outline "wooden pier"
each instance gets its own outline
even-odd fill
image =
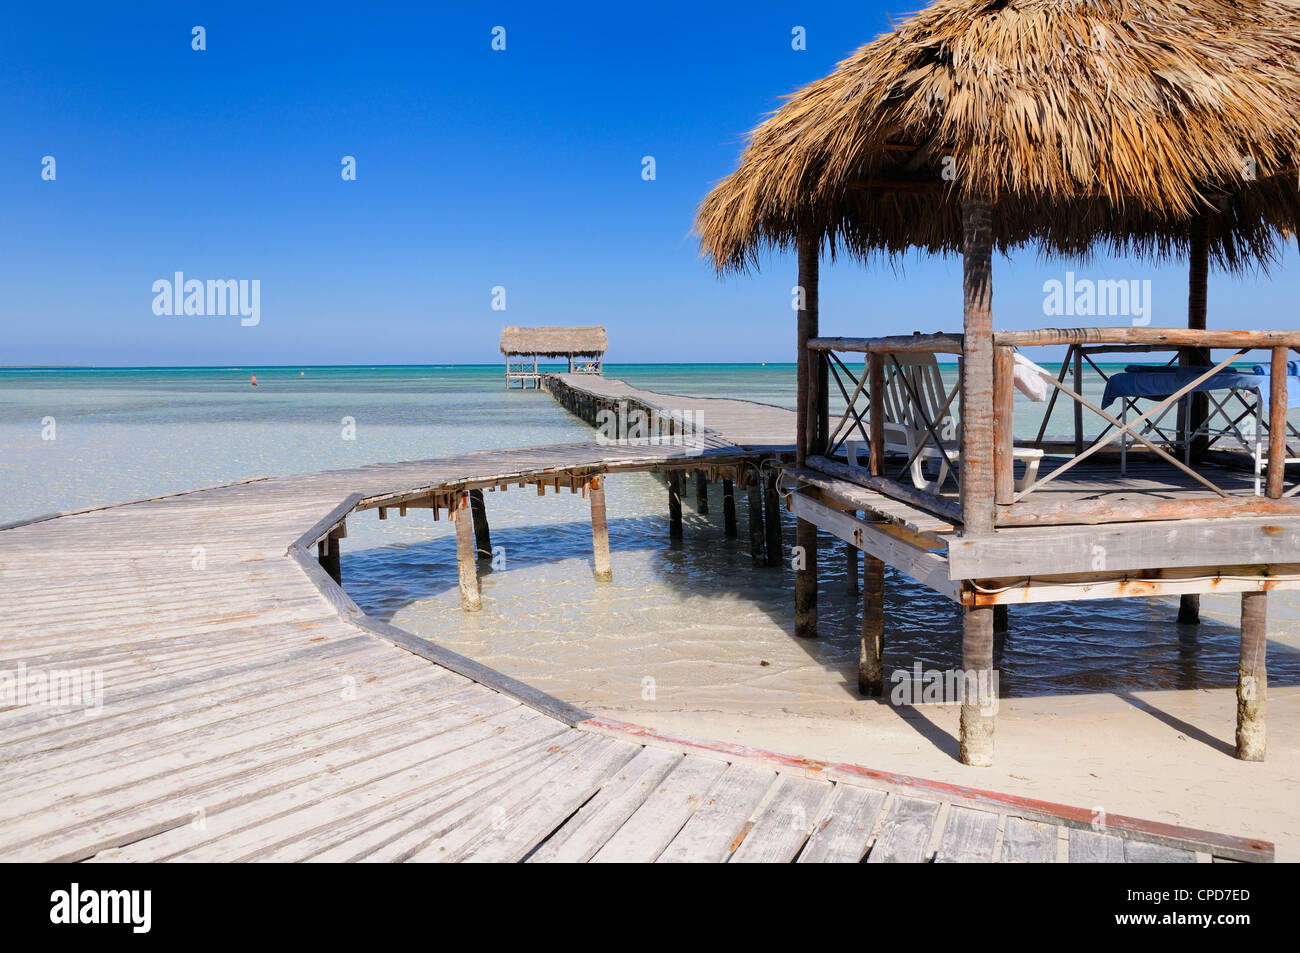
[[[455,519],[463,593],[477,598],[476,557],[493,494],[511,489],[544,495],[588,490],[597,535],[604,480],[625,472],[755,472],[769,455],[716,435],[747,433],[757,446],[778,447],[789,435],[790,412],[748,404],[735,419],[710,401],[709,431],[651,439],[464,454],[453,458],[253,481],[26,521],[0,530],[0,567],[7,612],[0,621],[0,671],[102,677],[102,711],[28,703],[0,709],[0,774],[7,794],[0,808],[0,860],[258,860],[1027,861],[1270,860],[1270,843],[1116,816],[1096,831],[1092,811],[867,769],[664,735],[630,724],[598,718],[435,644],[364,615],[339,587],[339,541],[365,510],[390,519],[421,505]],[[615,382],[585,379],[605,400],[658,402]],[[556,379],[547,384],[563,402],[597,396]],[[611,567],[596,535],[592,563],[598,579]]]

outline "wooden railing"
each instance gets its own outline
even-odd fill
[[[810,360],[819,372],[811,380],[831,380],[845,406],[837,421],[809,419],[805,436],[810,466],[834,457],[852,440],[869,447],[869,466],[853,475],[857,482],[955,519],[961,518],[960,505],[938,485],[929,492],[908,484],[907,471],[920,453],[939,457],[955,475],[961,468],[961,459],[973,453],[993,461],[991,497],[997,524],[1166,518],[1290,511],[1300,486],[1284,489],[1287,451],[1287,360],[1291,351],[1300,352],[1300,331],[1226,331],[1118,327],[994,332],[992,344],[993,420],[991,447],[971,447],[971,429],[988,434],[989,428],[961,427],[959,455],[950,454],[940,431],[945,419],[961,410],[961,363],[965,358],[963,337],[957,333],[867,338],[812,338],[807,344]],[[1269,351],[1268,446],[1265,497],[1232,495],[1195,467],[1199,461],[1187,449],[1199,431],[1197,401],[1206,399],[1195,388],[1253,351]],[[1149,459],[1162,461],[1207,491],[1203,496],[1123,508],[1066,502],[1072,513],[1054,513],[1049,503],[1024,501],[1102,451],[1115,448],[1117,441],[1140,445]],[[1067,458],[1038,480],[1017,491],[1015,480],[1015,349],[1051,346],[1068,348],[1058,374],[1041,373],[1051,392],[1033,446],[1043,448],[1049,420],[1062,394],[1072,402],[1074,414],[1074,448],[1057,444],[1051,450]],[[891,365],[897,370],[899,354],[958,354],[960,379],[932,419],[924,418],[920,444],[897,474],[885,468],[884,382]],[[1083,394],[1083,364],[1088,363],[1105,381],[1106,373],[1092,358],[1098,353],[1173,352],[1172,361],[1209,368],[1133,418],[1120,420]],[[1148,422],[1159,421],[1173,406],[1179,409],[1178,435],[1143,433]],[[1090,442],[1084,435],[1085,410],[1105,425]],[[867,355],[861,369],[851,368],[840,356],[841,352]],[[1230,350],[1230,356],[1211,364],[1210,349]],[[1197,437],[1197,458],[1213,440]],[[1161,444],[1183,445],[1184,460]],[[1073,368],[1073,387],[1065,381]],[[1191,406],[1190,416],[1182,416],[1183,407]]]

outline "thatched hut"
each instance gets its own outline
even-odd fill
[[[1019,344],[1125,341],[1145,349],[1174,339],[1145,328],[993,334],[991,255],[1028,246],[1051,255],[1086,255],[1095,250],[1190,261],[1188,328],[1205,329],[1207,267],[1237,270],[1274,261],[1284,236],[1300,224],[1300,5],[1290,0],[941,0],[850,55],[830,75],[801,89],[751,133],[737,169],[706,196],[695,220],[704,254],[719,271],[754,269],[765,250],[796,249],[804,304],[798,319],[798,464],[815,467],[829,450],[828,393],[829,342],[819,338],[818,267],[821,255],[892,259],[910,250],[964,256],[963,332],[908,346],[959,354],[960,501],[928,500],[884,476],[877,418],[871,417],[871,473],[861,482],[884,494],[951,517],[964,538],[986,536],[1015,517],[1009,415],[1012,347]],[[811,556],[796,586],[796,631],[816,635],[816,525],[800,519],[799,542]],[[992,608],[970,602],[966,614],[964,650],[966,669],[991,667]],[[1211,346],[1264,346],[1264,336],[1230,340],[1224,332],[1180,338],[1182,364],[1208,365]],[[991,750],[991,721],[963,709],[963,760],[985,764]],[[1281,512],[1285,428],[1270,430],[1269,512]],[[844,347],[866,353],[873,415],[880,365],[899,343],[865,339]],[[1241,500],[1218,500],[1200,515],[1233,516],[1267,511]],[[1293,340],[1273,333],[1273,377]],[[1205,399],[1193,394],[1188,433],[1194,433]]]
[[[537,387],[539,378],[539,358],[567,359],[569,373],[602,374],[603,354],[607,349],[607,335],[603,326],[568,327],[556,326],[536,327],[504,327],[499,348],[506,359],[506,385],[508,389],[516,382],[522,387]]]

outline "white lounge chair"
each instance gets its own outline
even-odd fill
[[[950,469],[949,460],[956,467],[960,462],[960,429],[955,418],[958,384],[950,391],[944,385],[937,360],[933,354],[890,354],[885,362],[884,391],[885,418],[883,426],[886,452],[903,454],[911,460],[910,471],[914,485],[925,492],[936,494],[946,481]],[[1018,493],[1035,482],[1043,453],[1041,449],[1015,447],[1013,459],[1024,464],[1024,474],[1014,482]],[[1041,383],[1036,366],[1017,355],[1017,386],[1034,399],[1043,399],[1034,385]],[[857,454],[862,445],[856,441],[845,441],[849,465],[858,466]],[[924,463],[928,460],[938,460],[938,477],[931,481],[925,476]]]

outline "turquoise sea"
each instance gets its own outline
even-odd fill
[[[469,617],[458,610],[453,543],[446,526],[418,514],[381,523],[368,513],[351,521],[344,556],[345,588],[362,607],[588,707],[610,710],[688,703],[709,710],[829,710],[854,701],[858,605],[845,591],[845,552],[837,542],[826,557],[818,643],[797,642],[792,635],[792,570],[750,568],[742,504],[740,541],[724,538],[716,487],[709,518],[688,512],[685,543],[668,544],[664,487],[649,475],[626,475],[608,481],[615,583],[601,587],[591,581],[589,523],[582,498],[490,494],[493,542],[505,548],[506,566],[483,577],[485,611]],[[505,391],[501,366],[0,369],[0,522],[241,479],[440,456],[468,450],[591,440],[593,431],[539,391]],[[1237,648],[1235,599],[1206,599],[1205,623],[1198,630],[1179,630],[1169,600],[1131,600],[1031,606],[1013,609],[1011,632],[997,644],[1002,693],[1009,696],[1164,688],[1225,687],[1234,684]],[[890,586],[887,668],[952,667],[960,660],[957,607],[897,575]],[[793,407],[794,365],[606,365],[606,375],[662,392],[745,398]],[[1300,655],[1285,645],[1270,646],[1270,681],[1281,685],[1300,681]],[[1297,616],[1288,597],[1271,600],[1272,625],[1293,643]],[[661,686],[654,699],[643,698],[646,676]],[[1065,415],[1053,419],[1052,433],[1065,431]],[[1101,380],[1092,374],[1086,390],[1098,394]]]

